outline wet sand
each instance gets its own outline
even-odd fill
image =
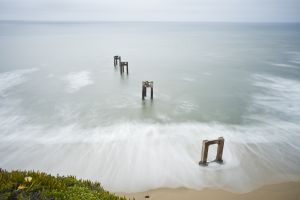
[[[168,189],[164,188],[137,193],[128,193],[130,194],[122,193],[117,193],[117,195],[126,197],[131,199],[140,200],[144,199],[161,200],[197,200],[201,199],[214,200],[260,200],[300,200],[300,182],[289,182],[287,183],[283,183],[271,185],[264,186],[256,190],[246,193],[241,194],[237,193],[233,193],[219,189],[212,189],[212,188],[200,190],[195,190],[183,188],[173,189]],[[150,198],[146,198],[147,195]]]

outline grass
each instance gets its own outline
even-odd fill
[[[71,200],[69,199],[76,200],[126,200],[126,197],[119,197],[112,194],[105,190],[101,187],[100,183],[94,182],[87,180],[79,180],[72,176],[53,176],[42,172],[26,171],[13,171],[9,172],[0,168],[0,200]]]

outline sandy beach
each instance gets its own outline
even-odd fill
[[[131,199],[140,200],[144,199],[161,200],[184,200],[182,199],[193,200],[205,199],[214,200],[253,200],[300,200],[300,182],[289,182],[287,183],[283,183],[264,186],[260,188],[250,192],[241,194],[238,193],[234,193],[218,189],[211,189],[195,190],[183,188],[173,189],[165,189],[165,188],[153,190],[137,193],[128,193],[130,194],[122,193],[117,193],[117,195],[126,197]],[[148,196],[148,198],[145,197]]]

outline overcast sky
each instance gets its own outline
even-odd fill
[[[0,0],[0,20],[43,20],[76,21],[80,20],[103,21],[226,21],[249,22],[300,22],[300,0]]]

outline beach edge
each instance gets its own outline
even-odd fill
[[[194,200],[204,199],[215,200],[242,200],[246,199],[265,200],[300,200],[300,182],[285,182],[283,183],[266,185],[252,191],[245,193],[235,193],[227,191],[221,189],[211,188],[206,188],[202,190],[197,190],[185,188],[178,188],[174,189],[164,188],[160,188],[143,192],[131,193],[115,193],[116,196],[125,197],[129,199],[142,200],[142,199],[165,200],[179,200],[183,199]]]

